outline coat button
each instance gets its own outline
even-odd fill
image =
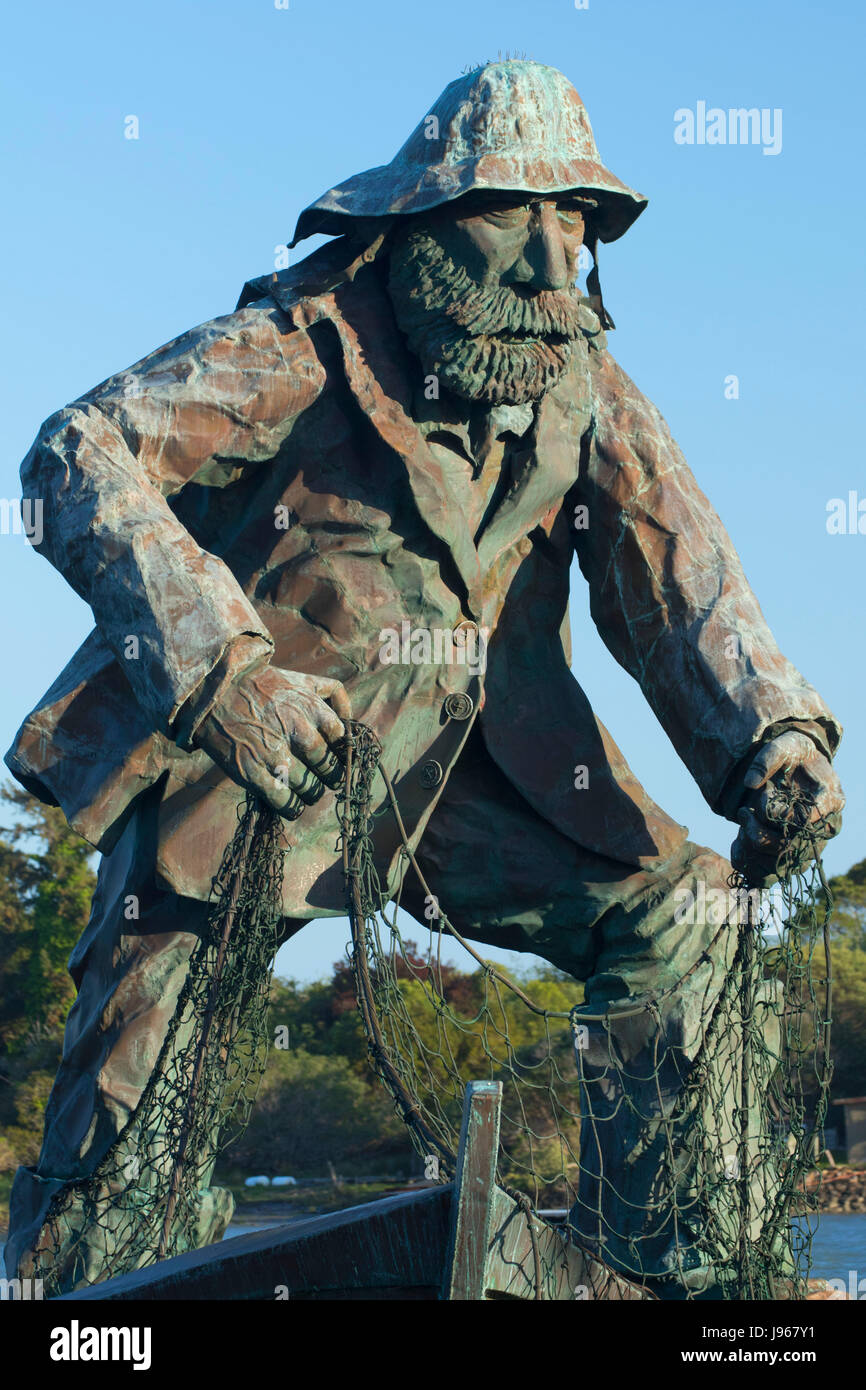
[[[474,702],[468,694],[460,692],[448,694],[444,702],[445,713],[451,718],[458,721],[464,721],[470,717],[474,709]]]
[[[422,766],[420,772],[420,780],[423,787],[430,789],[434,788],[440,784],[443,778],[443,770],[441,764],[437,761],[432,759],[425,762]]]

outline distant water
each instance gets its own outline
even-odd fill
[[[286,1218],[270,1218],[256,1222],[244,1223],[231,1222],[224,1235],[223,1240],[286,1224],[298,1217],[288,1217]]]
[[[866,1296],[866,1213],[837,1213],[827,1212],[820,1215],[815,1228],[812,1244],[811,1278],[841,1278],[848,1289],[850,1272],[854,1271],[859,1279],[864,1281],[862,1292]]]

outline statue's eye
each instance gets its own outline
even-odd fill
[[[521,228],[527,226],[530,216],[531,208],[529,204],[523,205],[506,205],[489,208],[485,213],[485,218],[495,226],[511,229]]]
[[[584,221],[582,211],[575,207],[559,206],[557,210],[558,219],[565,230],[573,234],[581,230]]]

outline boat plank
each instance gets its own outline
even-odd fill
[[[338,1212],[232,1238],[64,1296],[76,1300],[247,1300],[364,1298],[438,1298],[449,1233],[451,1185],[412,1194],[401,1194]]]

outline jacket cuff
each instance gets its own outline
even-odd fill
[[[766,728],[761,736],[738,762],[728,777],[714,809],[716,813],[731,821],[736,821],[737,812],[749,793],[749,789],[744,786],[744,777],[755,756],[763,745],[789,731],[801,732],[810,738],[819,750],[828,760],[832,760],[839,742],[840,734],[838,727],[811,720],[790,719],[778,721]]]

